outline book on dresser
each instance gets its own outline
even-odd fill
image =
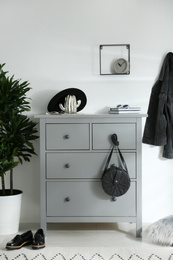
[[[110,107],[109,114],[124,114],[128,113],[126,114],[130,113],[128,114],[133,113],[131,114],[139,113],[141,111],[141,107],[124,107],[126,108],[120,107],[116,107],[114,108],[115,107],[111,108]]]

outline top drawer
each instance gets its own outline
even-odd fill
[[[120,149],[136,149],[136,124],[134,123],[114,123],[110,124],[93,124],[93,149],[110,149],[111,145],[112,147],[111,135],[115,133],[118,137],[119,145]]]
[[[83,150],[89,149],[89,124],[46,124],[46,149],[64,150],[73,149],[85,149]]]

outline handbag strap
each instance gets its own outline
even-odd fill
[[[109,165],[112,155],[114,148],[114,146],[113,146],[110,153],[109,154],[108,159],[107,159],[105,167],[104,172],[105,173]]]
[[[128,173],[128,171],[126,163],[124,158],[118,146],[117,145],[117,149],[121,160],[121,162],[126,172]]]
[[[115,148],[115,146],[117,150],[119,154],[119,155],[122,165],[124,168],[124,169],[127,173],[128,175],[128,171],[126,163],[124,158],[119,148],[119,143],[117,137],[116,133],[115,135],[114,133],[111,138],[112,138],[113,146],[111,149],[110,153],[106,162],[105,168],[104,170],[104,174],[107,169],[109,165],[110,161],[111,160],[113,151]]]

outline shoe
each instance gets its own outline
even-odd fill
[[[42,229],[38,229],[34,236],[32,245],[32,249],[40,249],[45,247],[45,238],[44,233]]]
[[[23,247],[23,246],[30,245],[32,244],[33,240],[33,235],[31,231],[30,230],[20,235],[16,235],[13,239],[6,244],[6,249],[11,250],[19,249]]]

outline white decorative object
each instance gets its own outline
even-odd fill
[[[22,191],[20,194],[7,196],[0,196],[0,235],[8,235],[17,233],[19,229],[20,215],[21,209],[22,195]]]
[[[76,97],[75,95],[67,95],[67,97],[65,99],[64,106],[61,104],[59,104],[60,109],[66,113],[73,114],[77,113],[77,109],[80,105],[81,104],[81,100],[78,100],[77,102]]]
[[[145,236],[143,237],[149,238],[155,243],[157,243],[163,245],[169,246],[173,246],[173,215],[171,215],[157,221],[150,225],[149,226],[145,231],[143,235]]]

